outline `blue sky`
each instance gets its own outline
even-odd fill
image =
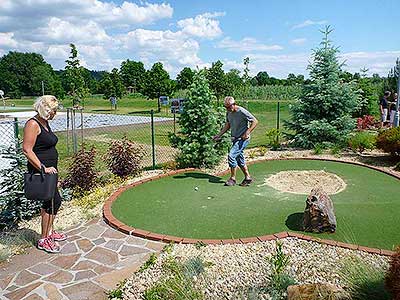
[[[121,61],[128,59],[143,61],[148,69],[156,61],[161,61],[173,77],[184,67],[208,67],[214,61],[221,60],[226,70],[236,68],[243,71],[243,57],[250,57],[250,70],[253,76],[260,71],[266,71],[272,76],[284,78],[290,73],[308,75],[306,67],[310,59],[311,49],[318,47],[322,36],[319,30],[330,24],[334,30],[331,37],[334,44],[340,47],[341,59],[346,61],[346,69],[354,73],[364,67],[368,68],[370,74],[375,73],[385,76],[400,55],[400,45],[397,26],[400,14],[396,0],[332,1],[319,0],[245,1],[222,0],[184,1],[180,0],[164,1],[48,0],[0,0],[0,56],[10,51],[39,52],[56,69],[63,69],[69,53],[69,43],[76,43],[83,66],[90,69],[107,70],[120,66]]]

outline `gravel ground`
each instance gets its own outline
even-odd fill
[[[268,277],[271,273],[270,263],[267,259],[275,252],[275,241],[227,245],[210,245],[198,249],[193,245],[186,245],[182,244],[174,245],[173,250],[170,254],[162,253],[155,265],[141,273],[136,273],[125,283],[124,299],[142,299],[142,293],[160,279],[162,272],[162,263],[170,256],[174,257],[179,261],[184,262],[191,258],[200,257],[208,266],[202,276],[197,277],[196,284],[204,293],[204,299],[248,299],[248,291],[267,286],[269,281]],[[345,288],[345,284],[340,277],[340,271],[345,263],[351,259],[358,258],[378,269],[385,272],[388,267],[388,258],[383,256],[370,254],[362,252],[325,245],[314,242],[300,240],[296,238],[286,238],[282,240],[284,253],[291,258],[286,272],[293,277],[297,283],[330,283]],[[257,299],[270,299],[269,294],[260,292]]]

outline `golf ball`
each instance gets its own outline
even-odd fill
[[[196,192],[199,188],[197,186],[193,189],[195,189]]]

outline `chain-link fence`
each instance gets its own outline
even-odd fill
[[[6,153],[15,151],[15,150],[18,145],[18,141],[17,137],[19,133],[18,120],[13,118],[12,120],[8,120],[0,121],[0,170],[2,170],[10,168],[10,159],[6,157]]]
[[[161,116],[155,116],[154,111],[144,111],[139,113],[133,113],[128,115],[106,114],[98,114],[84,113],[80,110],[68,110],[58,114],[54,120],[50,121],[50,126],[52,130],[57,136],[59,140],[57,145],[57,149],[59,153],[59,168],[61,174],[65,173],[71,158],[73,154],[83,146],[87,148],[95,147],[96,151],[96,168],[101,172],[107,170],[106,161],[106,155],[112,141],[119,140],[125,137],[133,142],[142,149],[143,156],[142,163],[142,168],[153,168],[160,165],[174,160],[174,157],[177,152],[176,148],[171,147],[168,136],[172,133],[178,131],[177,127],[176,116],[171,114],[167,117]],[[10,147],[16,147],[23,138],[23,128],[26,122],[30,118],[16,119],[0,121],[0,138],[1,150],[4,151]],[[0,169],[6,169],[9,165],[9,161],[0,155]]]
[[[96,169],[101,172],[107,171],[106,157],[112,141],[120,140],[125,136],[143,149],[142,168],[152,168],[173,161],[178,150],[170,145],[169,134],[179,131],[178,119],[179,115],[166,112],[155,113],[151,111],[132,112],[126,115],[110,114],[85,113],[81,110],[69,109],[67,111],[58,113],[55,119],[50,122],[50,127],[58,137],[59,141],[57,147],[59,154],[59,169],[61,176],[66,175],[68,166],[74,153],[83,146],[87,148],[95,147],[96,151]],[[265,135],[268,130],[274,128],[283,128],[282,119],[288,118],[288,109],[289,103],[273,103],[262,101],[244,101],[238,103],[246,108],[258,118],[259,124],[253,133],[250,147],[265,145]],[[23,128],[29,116],[24,118],[0,120],[0,150],[15,147],[23,138]],[[9,165],[9,160],[0,155],[0,169],[6,169]]]

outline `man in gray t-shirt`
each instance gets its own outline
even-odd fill
[[[244,155],[244,150],[250,141],[250,134],[258,124],[258,120],[248,111],[242,107],[237,106],[233,97],[226,97],[224,101],[224,106],[227,110],[226,119],[226,124],[216,136],[214,136],[214,140],[216,141],[220,140],[222,135],[230,129],[231,131],[232,146],[228,155],[228,163],[231,171],[231,175],[224,185],[228,186],[232,186],[236,184],[236,170],[238,165],[246,176],[240,185],[243,186],[248,186],[252,181],[252,180],[245,162]]]

